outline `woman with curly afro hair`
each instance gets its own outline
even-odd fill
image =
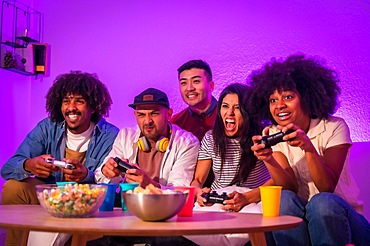
[[[308,58],[303,55],[292,55],[284,61],[273,60],[265,65],[262,69],[251,73],[249,84],[253,87],[253,93],[246,103],[250,103],[253,110],[252,114],[263,122],[272,124],[263,130],[263,135],[270,135],[282,131],[285,135],[280,142],[272,146],[261,140],[263,136],[254,136],[252,150],[257,158],[264,161],[275,184],[284,187],[281,195],[280,214],[297,216],[302,218],[304,222],[298,227],[290,230],[279,231],[272,233],[277,245],[343,245],[351,243],[357,245],[370,245],[370,225],[363,215],[363,204],[358,200],[359,190],[350,173],[348,160],[349,150],[352,144],[349,129],[345,121],[341,118],[333,116],[337,106],[337,98],[340,93],[339,80],[336,72],[326,67],[323,62],[313,58]]]
[[[78,71],[69,72],[58,76],[46,96],[46,110],[49,116],[38,123],[36,127],[28,134],[15,153],[3,166],[1,172],[2,177],[7,180],[2,189],[2,204],[39,204],[34,186],[45,183],[52,184],[58,181],[72,181],[82,183],[95,183],[94,172],[110,151],[119,129],[102,118],[107,116],[112,102],[111,98],[106,87],[95,75]],[[47,239],[43,236],[34,231],[28,238],[37,245],[46,245]],[[15,231],[7,230],[6,245],[16,245],[19,237]],[[46,161],[46,158],[64,161],[73,165],[73,169],[58,167]]]

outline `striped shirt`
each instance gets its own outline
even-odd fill
[[[241,157],[242,150],[240,146],[240,138],[234,139],[230,138],[226,148],[225,159],[223,166],[222,173],[221,172],[221,157],[217,153],[215,144],[213,140],[212,130],[207,132],[202,140],[198,155],[198,160],[212,160],[212,169],[215,175],[215,178],[210,188],[213,190],[219,188],[223,188],[229,185],[236,175],[239,168],[239,161]],[[260,186],[266,182],[270,177],[269,173],[266,167],[262,161],[257,161],[256,165],[251,171],[247,180],[239,186],[246,187],[252,189],[256,188]]]

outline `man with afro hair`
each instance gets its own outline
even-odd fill
[[[2,177],[7,180],[3,187],[2,194],[2,204],[39,204],[34,187],[40,184],[51,184],[61,181],[71,181],[81,183],[94,183],[94,172],[110,151],[118,131],[117,127],[109,123],[103,118],[108,116],[112,100],[106,87],[95,74],[84,73],[79,71],[73,71],[66,74],[62,74],[57,77],[46,95],[46,110],[49,116],[38,123],[36,127],[29,133],[13,155],[3,166],[1,170]],[[74,165],[73,169],[62,168],[46,161],[47,158],[63,161]],[[7,231],[6,245],[15,245],[19,237],[12,231]]]

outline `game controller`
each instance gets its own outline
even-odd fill
[[[271,135],[265,136],[263,136],[261,140],[258,141],[259,144],[265,144],[265,148],[268,148],[277,144],[278,143],[285,141],[283,138],[284,136],[293,132],[295,131],[291,129],[290,129],[285,132],[279,132]]]
[[[75,165],[73,164],[67,163],[63,161],[59,161],[49,157],[50,158],[45,158],[45,161],[48,163],[50,163],[57,167],[62,168],[71,169],[75,169]]]
[[[217,203],[224,204],[222,203],[226,200],[229,200],[230,198],[228,197],[226,192],[224,192],[220,195],[216,192],[218,191],[211,191],[211,193],[203,193],[201,196],[207,201],[204,203],[208,204],[212,204]]]
[[[119,157],[115,157],[114,160],[118,165],[117,167],[120,171],[125,172],[129,169],[140,169],[137,166],[131,165],[129,163],[122,161]]]

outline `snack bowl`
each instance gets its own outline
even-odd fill
[[[180,191],[173,191],[167,190],[161,194],[156,194],[134,193],[127,192],[122,194],[124,200],[127,207],[128,211],[144,221],[164,221],[171,218],[177,214],[181,210],[185,203],[187,198],[188,194]]]
[[[36,185],[36,191],[37,197],[42,207],[50,214],[55,217],[70,218],[89,217],[97,211],[102,204],[106,195],[107,187],[103,185],[89,184],[67,184],[62,186],[55,184],[47,184],[43,185]]]
[[[77,183],[75,182],[56,182],[57,186],[59,187],[63,187],[68,184],[72,184],[73,185]]]

